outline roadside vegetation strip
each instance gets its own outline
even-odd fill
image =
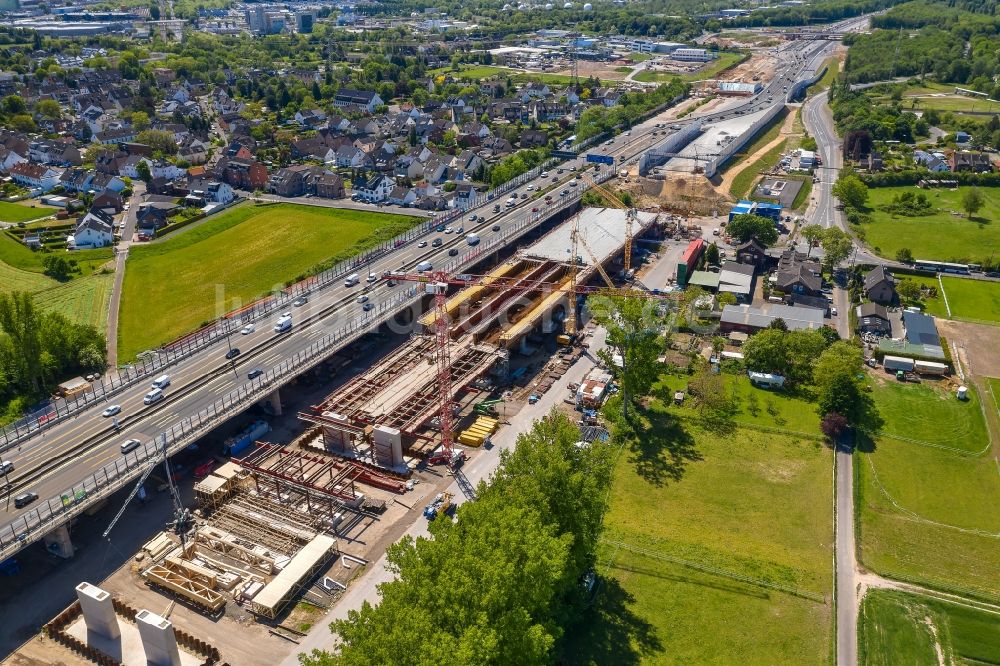
[[[801,178],[802,184],[793,201],[791,207],[792,210],[801,211],[808,203],[813,185],[812,178]]]
[[[602,539],[602,542],[652,558],[661,560],[713,575],[784,593],[825,604],[828,600],[823,596],[809,591],[791,587],[763,579],[753,577],[665,554],[615,540]]]
[[[770,170],[778,163],[787,143],[787,139],[782,139],[778,144],[762,155],[755,161],[745,167],[733,179],[729,194],[739,199],[744,199],[752,194],[752,189],[760,173]]]
[[[752,141],[732,156],[720,168],[719,173],[722,174],[738,168],[747,157],[752,155],[772,142],[779,136],[783,122],[789,111],[785,107],[764,127]]]
[[[686,81],[696,81],[716,78],[721,74],[741,63],[751,56],[746,52],[721,52],[718,57],[707,66],[697,71],[685,73],[651,70],[645,70],[636,75],[634,79],[640,82],[664,82],[679,77]]]

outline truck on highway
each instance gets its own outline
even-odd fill
[[[274,326],[274,333],[281,333],[290,330],[292,327],[292,318],[290,312],[286,312],[280,317],[279,317]]]
[[[469,245],[477,245],[480,241],[480,237],[476,234],[473,233],[466,236],[466,240]]]

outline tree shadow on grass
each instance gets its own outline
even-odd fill
[[[562,654],[558,664],[630,665],[639,663],[644,659],[664,651],[664,647],[656,633],[656,627],[631,610],[636,599],[614,578],[602,576],[599,580],[599,589],[595,603],[584,612],[577,623],[567,628],[563,640]]]
[[[687,431],[679,419],[661,410],[647,410],[638,418],[632,420],[629,442],[629,460],[634,466],[638,474],[646,481],[658,486],[670,481],[680,481],[689,462],[702,460],[702,455],[696,450],[694,439]]]

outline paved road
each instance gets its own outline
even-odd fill
[[[146,191],[146,184],[140,180],[136,180],[133,185],[133,194],[129,202],[129,207],[124,216],[124,225],[121,232],[121,239],[115,249],[115,275],[109,301],[109,311],[106,331],[107,345],[107,362],[109,367],[117,367],[117,338],[119,313],[123,282],[129,250],[135,230],[139,205],[144,199]]]
[[[493,447],[474,452],[463,468],[463,472],[473,487],[490,476],[499,464],[500,451],[513,448],[518,435],[531,429],[533,423],[543,417],[568,394],[568,383],[575,382],[579,383],[594,366],[597,351],[603,348],[605,343],[605,333],[603,329],[593,329],[588,345],[589,355],[582,356],[552,388],[534,405],[525,405],[517,415],[492,438]],[[302,640],[293,653],[282,662],[282,666],[298,666],[298,654],[316,649],[329,650],[335,646],[336,640],[327,627],[332,620],[346,619],[350,610],[358,610],[365,602],[377,603],[379,597],[377,586],[393,579],[393,575],[385,569],[386,560],[383,554],[359,579],[353,581],[343,596],[321,621],[315,623],[308,635]],[[427,520],[419,516],[405,534],[414,538],[428,537]],[[467,499],[458,483],[454,481],[446,490],[453,493],[457,504],[464,503]]]
[[[852,448],[848,445],[838,445],[835,454],[836,476],[835,500],[836,618],[837,666],[855,666],[857,662],[857,624],[858,602],[856,575],[857,567],[854,530]],[[807,219],[826,228],[837,227],[847,231],[847,224],[842,212],[835,209],[835,199],[832,193],[832,186],[842,165],[840,142],[835,132],[824,92],[809,99],[804,106],[804,120],[806,128],[817,139],[817,147],[825,167],[820,172],[820,181],[813,186],[814,201],[806,215]],[[849,329],[849,296],[847,290],[834,287],[834,303],[838,310],[837,328],[842,338],[848,339],[851,333]]]

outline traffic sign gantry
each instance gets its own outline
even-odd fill
[[[610,165],[614,165],[614,157],[610,155],[604,155],[600,154],[588,153],[586,156],[586,161],[590,163],[596,163]]]

